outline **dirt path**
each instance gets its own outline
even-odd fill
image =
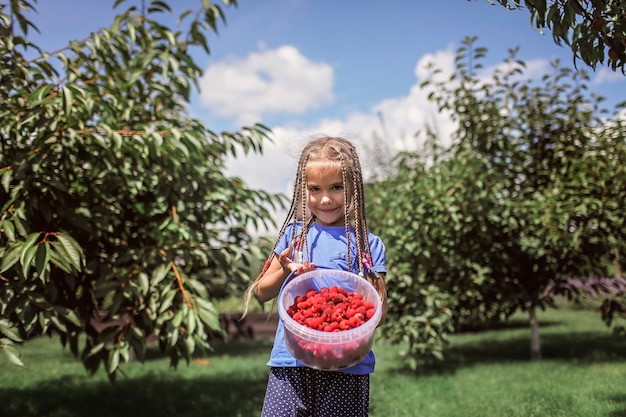
[[[278,321],[278,313],[272,313],[269,317],[267,312],[249,312],[245,318],[241,320],[241,313],[237,312],[235,313],[224,313],[220,314],[220,320],[223,330],[232,338],[243,337],[258,339],[273,337],[275,333]]]

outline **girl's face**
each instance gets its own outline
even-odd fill
[[[344,187],[340,168],[329,167],[312,164],[306,167],[307,182],[306,193],[308,206],[312,214],[316,216],[317,223],[324,226],[337,226],[345,224],[345,208]]]

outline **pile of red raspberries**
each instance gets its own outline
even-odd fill
[[[289,316],[299,323],[312,329],[328,332],[335,332],[347,330],[358,327],[364,323],[375,314],[375,306],[373,302],[363,300],[361,294],[349,292],[342,288],[335,286],[321,288],[318,292],[315,288],[310,290],[304,295],[296,296],[292,305],[288,307],[287,312]]]

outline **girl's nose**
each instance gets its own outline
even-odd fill
[[[330,204],[331,202],[331,200],[329,196],[323,195],[325,196],[322,196],[321,200],[321,204]]]

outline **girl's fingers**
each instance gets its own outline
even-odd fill
[[[290,251],[288,247],[287,249],[286,249],[280,253],[279,257],[279,261],[283,267],[283,268],[287,268],[292,262],[291,258],[289,257]]]
[[[316,269],[314,263],[311,263],[307,261],[304,262],[304,263],[298,266],[297,270],[297,274],[303,273],[304,272],[308,272]]]

